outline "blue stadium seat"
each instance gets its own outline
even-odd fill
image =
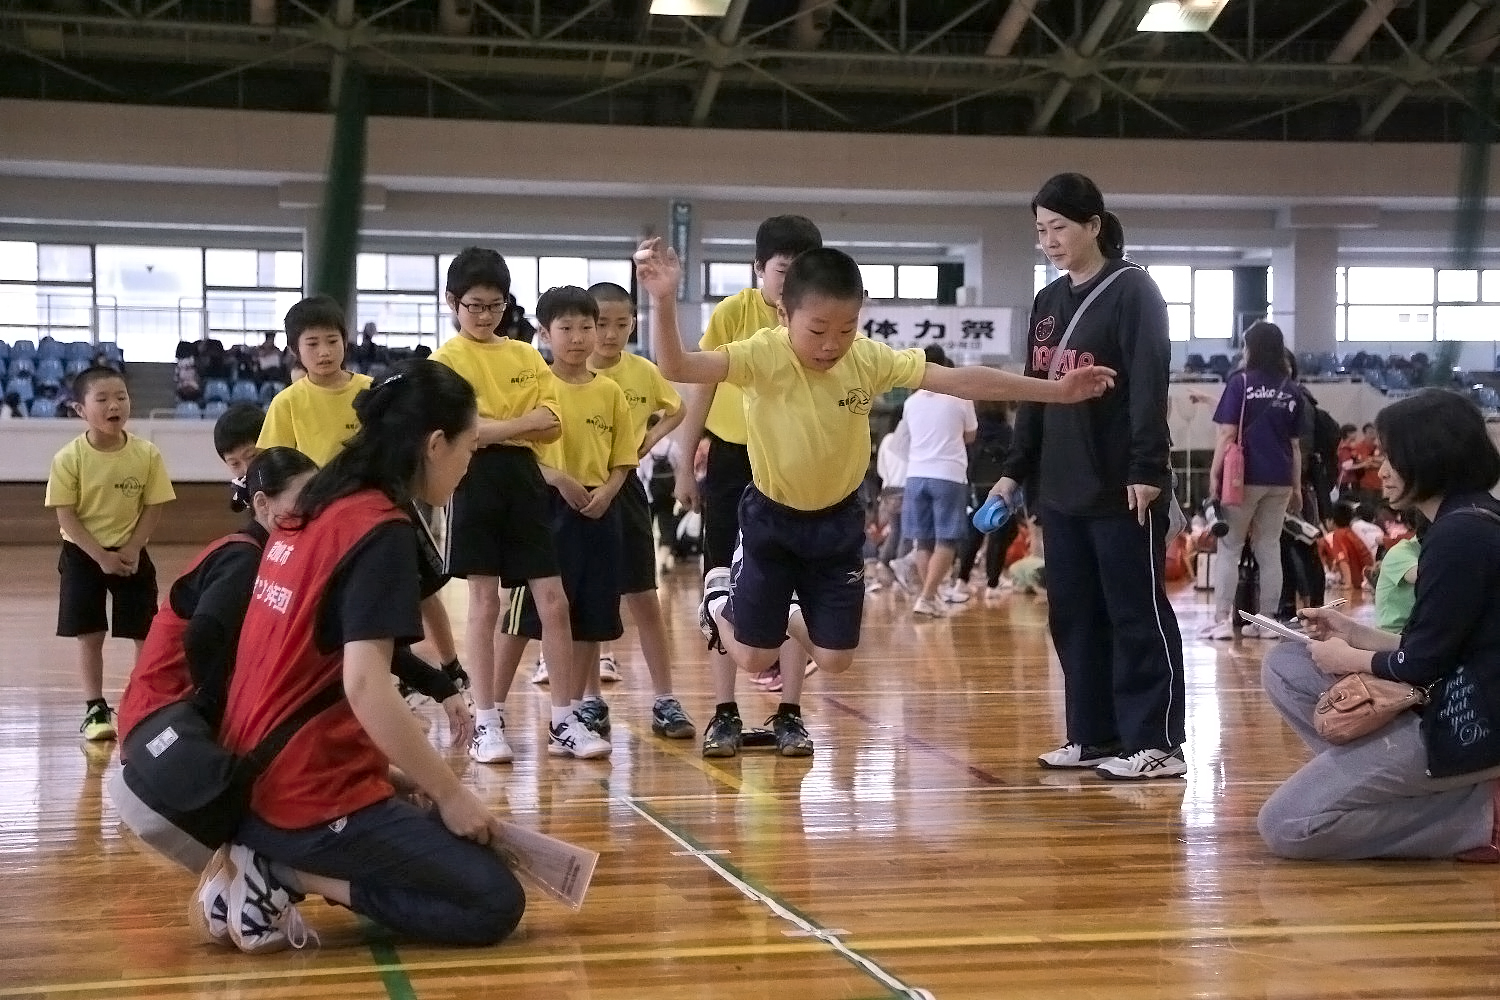
[[[224,379],[214,378],[205,381],[203,387],[203,397],[206,402],[223,402],[227,403],[230,398],[231,392],[228,382]]]
[[[178,419],[200,419],[203,415],[202,411],[197,403],[190,401],[178,401],[175,407],[174,416]]]
[[[229,406],[227,401],[220,399],[216,399],[208,402],[204,405],[202,416],[206,419],[216,419],[228,410]]]
[[[64,361],[70,363],[80,359],[86,363],[93,357],[93,345],[85,341],[73,341],[64,345]]]
[[[54,338],[50,335],[42,337],[37,347],[37,360],[53,359],[62,360],[64,353],[63,345]]]
[[[89,358],[83,358],[81,359],[73,358],[66,360],[64,368],[66,377],[70,379],[85,370],[90,364]]]
[[[12,375],[5,383],[4,396],[8,399],[14,395],[22,404],[28,404],[35,396],[35,390],[32,380],[28,377],[23,377]]]
[[[99,350],[101,350],[109,361],[115,364],[123,364],[123,354],[121,349],[117,343],[111,342],[107,342],[99,345]]]
[[[27,339],[21,339],[14,342],[11,348],[11,356],[12,360],[23,357],[35,360],[36,348],[34,343]]]
[[[12,377],[24,377],[28,378],[34,373],[36,362],[34,356],[29,354],[21,355],[12,354],[9,364],[8,374]]]
[[[262,407],[268,407],[276,394],[286,387],[285,383],[275,380],[268,380],[259,386],[259,402]]]
[[[58,403],[54,397],[36,397],[29,405],[29,415],[33,418],[45,418],[49,419],[58,417]]]
[[[231,402],[236,404],[243,403],[257,403],[259,396],[259,388],[251,379],[240,379],[233,384],[231,395]]]
[[[48,387],[57,388],[61,386],[65,378],[65,373],[61,357],[39,357],[33,379],[38,387]]]

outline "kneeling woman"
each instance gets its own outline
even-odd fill
[[[342,682],[344,698],[303,726],[256,781],[250,817],[205,871],[190,913],[207,935],[252,953],[302,945],[309,937],[293,904],[305,893],[316,893],[412,938],[451,944],[492,944],[512,932],[525,909],[522,888],[497,855],[487,848],[498,822],[438,755],[390,681],[393,648],[421,636],[419,551],[405,507],[412,498],[441,507],[465,472],[477,443],[475,394],[465,381],[441,365],[420,360],[355,399],[361,429],[338,456],[308,484],[286,522],[271,537],[256,580],[223,721],[222,741],[242,754],[328,684]],[[395,795],[387,776],[387,763],[397,765],[436,806],[426,811]]]
[[[1432,521],[1420,557],[1414,607],[1401,635],[1384,632],[1327,609],[1305,612],[1312,644],[1285,643],[1270,652],[1263,663],[1263,682],[1270,700],[1316,756],[1277,790],[1260,811],[1259,830],[1273,854],[1297,859],[1440,858],[1493,862],[1500,859],[1500,665],[1500,520],[1500,505],[1489,492],[1500,478],[1500,458],[1477,408],[1462,396],[1433,388],[1381,410],[1375,424],[1386,454],[1380,473],[1384,498],[1398,509],[1418,509]],[[1433,700],[1421,713],[1406,712],[1380,730],[1341,746],[1319,737],[1312,722],[1316,701],[1339,675],[1365,673],[1430,689]]]

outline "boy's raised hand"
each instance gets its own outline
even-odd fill
[[[1114,386],[1116,373],[1114,369],[1103,366],[1094,365],[1077,368],[1057,380],[1062,393],[1061,403],[1078,403],[1099,397]]]
[[[638,284],[653,298],[675,298],[682,276],[681,264],[675,251],[669,246],[663,245],[662,240],[658,237],[643,241],[633,256]]]

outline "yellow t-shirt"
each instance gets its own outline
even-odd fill
[[[99,544],[106,548],[116,548],[128,541],[144,508],[174,500],[175,493],[160,452],[152,442],[128,433],[123,447],[112,452],[99,451],[88,443],[86,433],[72,440],[55,455],[51,464],[44,503],[49,508],[72,507],[83,525]],[[65,540],[78,542],[60,531]]]
[[[374,380],[368,375],[353,373],[347,384],[334,390],[313,384],[310,378],[301,378],[276,394],[268,408],[257,446],[261,450],[273,447],[290,447],[299,450],[320,467],[332,460],[360,428],[353,406],[354,400],[360,391],[372,386]]]
[[[855,339],[848,353],[826,373],[804,368],[793,353],[786,328],[777,327],[723,348],[730,358],[728,382],[740,386],[745,394],[749,457],[754,485],[770,499],[797,510],[814,511],[830,507],[858,490],[870,461],[869,415],[875,398],[895,387],[918,388],[925,374],[925,358],[922,349],[898,350],[861,336]]]
[[[631,438],[637,451],[645,438],[650,415],[661,410],[669,416],[678,412],[682,404],[681,395],[661,374],[657,366],[647,359],[625,351],[615,365],[602,369],[592,369],[616,382],[625,393],[631,420]]]
[[[761,330],[776,327],[779,323],[776,307],[766,302],[758,288],[747,288],[720,302],[713,311],[699,344],[701,350],[714,350],[749,338]],[[725,441],[741,444],[748,442],[744,395],[737,386],[726,383],[716,387],[714,400],[706,420],[706,429]]]
[[[540,406],[545,406],[561,419],[558,396],[557,382],[539,351],[528,344],[507,337],[481,343],[459,335],[450,339],[431,355],[431,359],[447,365],[470,383],[477,395],[479,416],[486,419],[509,420],[522,416]],[[516,442],[527,444],[540,454],[543,445],[533,442]]]
[[[588,383],[575,384],[554,377],[562,434],[558,440],[542,446],[538,458],[540,463],[565,472],[589,490],[603,485],[615,467],[636,467],[638,444],[631,438],[631,417],[624,391],[611,379],[595,375]]]

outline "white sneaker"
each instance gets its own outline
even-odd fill
[[[1216,640],[1230,640],[1234,638],[1232,626],[1229,620],[1225,619],[1208,625],[1199,630],[1198,637],[1203,639]]]
[[[1099,777],[1112,780],[1142,780],[1185,776],[1188,770],[1182,747],[1167,751],[1152,749],[1141,750],[1127,756],[1117,757],[1101,762],[1094,770]]]
[[[939,590],[939,596],[944,603],[957,604],[967,603],[972,597],[969,588],[966,584],[954,583]]]
[[[940,603],[919,597],[913,605],[912,610],[913,614],[920,617],[942,618],[948,615],[947,611]]]
[[[1241,624],[1240,633],[1241,639],[1260,639],[1270,637],[1270,633],[1263,631],[1260,627],[1253,623],[1249,622],[1245,622]]]
[[[612,750],[610,743],[590,730],[576,714],[572,714],[562,723],[549,729],[548,753],[554,756],[569,756],[580,759],[594,759],[609,756]]]
[[[229,939],[244,953],[258,954],[303,947],[310,943],[318,943],[318,936],[305,925],[289,891],[272,877],[268,860],[240,843],[229,847],[226,866],[229,882],[226,897]]]
[[[199,939],[207,943],[216,943],[233,946],[229,933],[227,899],[230,883],[228,864],[230,845],[223,845],[213,856],[208,865],[201,874],[199,884],[189,903],[189,922]]]
[[[622,675],[615,658],[612,654],[604,654],[599,657],[598,665],[599,675],[601,682],[614,683],[622,680]]]
[[[549,674],[546,662],[544,656],[539,655],[537,663],[531,677],[531,683],[538,685],[549,685]]]
[[[920,594],[922,587],[921,575],[911,557],[907,555],[891,561],[889,565],[894,575],[897,586],[905,593],[909,595]]]
[[[1037,761],[1040,767],[1052,769],[1069,769],[1094,768],[1106,760],[1114,760],[1118,746],[1102,747],[1095,747],[1069,741],[1055,750],[1039,755]]]
[[[495,726],[477,725],[469,747],[469,755],[474,761],[487,764],[508,763],[513,760],[513,752],[505,737],[503,720]]]

